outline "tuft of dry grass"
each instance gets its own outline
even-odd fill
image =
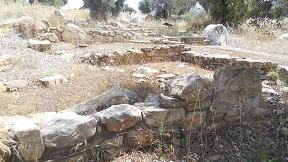
[[[62,10],[61,13],[62,13],[64,17],[71,18],[90,18],[90,13],[89,9],[82,9],[80,10]]]
[[[6,19],[15,18],[23,16],[29,16],[36,19],[43,19],[48,20],[55,10],[59,10],[62,8],[50,5],[46,5],[39,3],[31,5],[23,2],[7,2],[7,3],[0,5],[0,19]],[[65,17],[70,18],[89,18],[89,11],[88,9],[85,9],[81,10],[61,10],[61,11]],[[39,11],[41,11],[40,15]]]
[[[30,16],[34,18],[41,19],[45,19],[49,18],[54,11],[55,10],[60,9],[56,7],[55,6],[39,4],[30,5],[30,4],[18,2],[9,2],[4,5],[0,5],[0,18],[4,19],[15,18],[23,16]],[[39,14],[39,11],[41,11],[41,14]]]

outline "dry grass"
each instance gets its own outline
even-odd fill
[[[160,90],[159,85],[155,82],[156,78],[153,76],[145,82],[138,82],[139,79],[132,77],[131,73],[132,69],[141,66],[139,65],[132,65],[113,67],[116,69],[124,69],[126,72],[106,71],[96,66],[78,64],[74,64],[67,70],[62,73],[69,81],[70,83],[54,87],[46,88],[34,84],[27,88],[13,93],[0,93],[1,112],[0,115],[27,115],[32,113],[45,112],[56,112],[72,106],[83,101],[93,97],[107,90],[113,86],[120,86],[135,91],[143,101],[149,93],[158,93]],[[167,62],[165,63],[152,63],[141,65],[142,66],[154,68],[160,71],[158,75],[167,73],[182,74],[190,72],[195,72],[199,74],[212,74],[213,72],[199,68],[199,67],[189,65],[182,68],[178,67],[182,62]]]
[[[61,13],[65,16],[63,17],[72,18],[90,18],[90,13],[89,9],[82,9],[80,10],[62,10]]]
[[[53,12],[53,11],[59,9],[54,6],[48,6],[40,4],[38,4],[32,5],[19,2],[15,3],[11,2],[0,6],[0,17],[3,19],[16,18],[22,16],[30,16],[39,19],[45,19],[50,17]],[[38,13],[41,11],[41,14]]]
[[[2,19],[6,19],[15,18],[23,16],[30,16],[37,19],[43,19],[48,20],[55,10],[60,10],[60,7],[53,6],[49,5],[44,5],[39,3],[32,5],[25,3],[18,2],[12,3],[14,2],[8,2],[8,3],[4,5],[0,5],[0,20]],[[90,10],[87,9],[83,10],[66,10],[61,11],[65,17],[70,18],[89,18],[89,11]]]

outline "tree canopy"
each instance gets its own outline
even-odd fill
[[[83,0],[84,4],[84,7],[86,7],[90,9],[90,14],[91,18],[99,20],[103,20],[106,21],[108,17],[112,15],[117,17],[122,10],[123,9],[125,0]]]
[[[240,23],[244,20],[248,18],[265,17],[274,18],[278,18],[282,16],[288,15],[288,1],[286,0],[225,0],[198,0],[198,2],[202,5],[206,12],[210,14],[215,22],[224,23]],[[167,18],[171,15],[176,15],[183,14],[186,12],[188,12],[191,7],[196,4],[197,0],[184,0],[179,1],[171,0],[142,0],[139,4],[139,10],[143,13],[147,13],[154,12],[156,18]]]
[[[141,0],[140,2],[139,0],[138,8],[140,11],[140,12],[148,14],[151,13],[152,9],[152,1],[150,0]]]

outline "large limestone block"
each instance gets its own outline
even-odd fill
[[[177,98],[189,101],[189,102],[193,102],[197,101],[202,100],[211,95],[211,88],[212,84],[209,79],[205,78],[203,79],[202,77],[195,73],[190,73],[182,75],[181,75],[166,84],[166,88],[168,89],[168,95],[169,95],[174,98]]]
[[[142,120],[142,114],[140,109],[134,106],[126,104],[123,104],[119,105],[114,105],[110,107],[95,114],[94,113],[95,118],[100,120],[101,124],[104,124],[109,132],[120,132],[136,125],[138,122]]]
[[[199,112],[201,111],[195,111],[197,112],[192,112],[188,113],[183,124],[183,127],[185,131],[194,131],[198,129],[206,120],[206,116],[207,116],[205,111]]]
[[[226,27],[222,24],[209,24],[204,30],[202,34],[202,35],[210,41],[210,44],[215,45],[226,45],[228,42],[228,31]]]
[[[66,25],[65,25],[63,30],[62,37],[63,41],[69,43],[77,44],[82,43],[86,43],[87,39],[87,35],[84,31],[84,30],[77,26],[73,24],[68,24]]]
[[[184,108],[169,109],[161,108],[157,106],[150,106],[146,107],[141,107],[139,108],[143,111],[144,117],[144,123],[149,126],[154,127],[169,126],[167,125],[179,124],[183,122],[185,118],[185,112]]]
[[[84,116],[78,115],[72,112],[64,112],[60,113],[54,114],[48,113],[50,114],[46,115],[39,114],[32,117],[46,123],[41,123],[42,126],[41,129],[42,138],[44,143],[47,148],[58,148],[69,147],[88,139],[89,138],[93,136],[96,132],[97,120],[94,118],[90,116]],[[43,119],[39,118],[39,115],[44,117],[48,119]]]
[[[88,100],[78,104],[68,109],[64,110],[65,111],[75,112],[75,113],[83,115],[92,114],[96,112],[98,112],[109,107],[113,105],[126,104],[133,104],[137,102],[138,101],[138,97],[136,93],[132,91],[118,87],[112,87],[112,88],[105,92]]]
[[[20,144],[18,148],[19,153],[23,158],[24,160],[29,161],[33,160],[40,159],[44,151],[44,144],[41,137],[40,130],[40,129],[37,124],[38,124],[36,120],[29,119],[23,116],[0,116],[0,121],[5,125],[5,129],[10,131],[10,138],[11,138]]]
[[[14,138],[18,140],[20,144],[19,149],[18,147],[20,155],[27,161],[35,160],[40,159],[45,149],[44,150],[44,145],[41,137],[40,130],[40,129],[33,121],[29,120],[24,120],[26,121],[16,121],[12,127],[13,128],[11,128],[15,135],[14,134]]]
[[[251,68],[239,67],[234,67],[226,66],[216,70],[214,78],[215,80],[214,97],[212,103],[212,112],[214,113],[214,117],[217,118],[223,119],[228,122],[232,121],[236,121],[240,119],[244,120],[250,117],[261,116],[269,114],[269,111],[261,95],[262,89],[261,80],[261,76],[260,72]],[[263,114],[259,114],[260,111]]]

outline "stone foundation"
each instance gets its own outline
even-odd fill
[[[246,122],[253,121],[259,117],[263,117],[271,112],[263,102],[261,95],[261,87],[260,72],[252,68],[225,67],[219,68],[214,77],[214,81],[201,77],[195,73],[190,73],[183,75],[177,77],[167,84],[168,91],[164,94],[160,94],[158,99],[152,101],[138,102],[137,95],[131,91],[118,88],[112,89],[113,93],[104,93],[92,99],[79,104],[80,108],[88,108],[92,112],[85,115],[76,108],[67,109],[61,112],[47,112],[33,115],[29,118],[21,116],[4,116],[0,117],[0,128],[1,132],[0,137],[5,139],[12,140],[19,144],[19,153],[23,161],[40,160],[48,160],[59,161],[83,157],[83,151],[88,145],[111,153],[110,155],[117,156],[117,152],[125,150],[125,148],[137,148],[150,146],[164,134],[168,137],[180,138],[183,133],[188,132],[194,136],[221,128],[221,126]],[[99,105],[98,99],[107,101]],[[115,105],[110,106],[112,100]],[[98,107],[99,111],[94,111]]]

